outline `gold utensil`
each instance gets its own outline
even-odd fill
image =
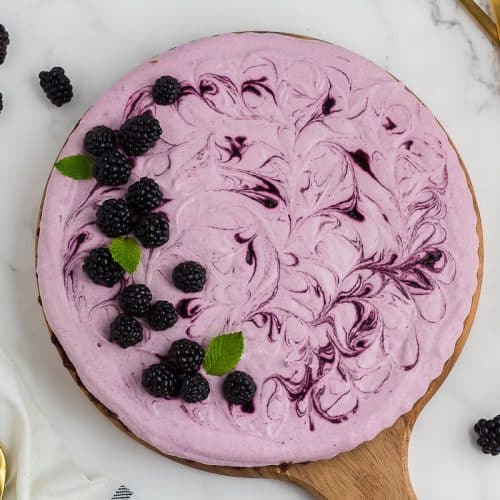
[[[472,0],[460,0],[463,5],[480,25],[491,39],[499,45],[500,45],[500,36],[498,32],[498,27],[492,19]],[[499,0],[490,0],[492,3],[500,6]]]
[[[492,14],[494,19],[496,23],[497,35],[497,36],[500,41],[500,0],[490,0],[490,5]]]
[[[0,500],[3,496],[5,486],[6,470],[6,463],[5,458],[1,449],[0,447]]]

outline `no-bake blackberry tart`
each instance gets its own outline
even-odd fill
[[[65,144],[59,158],[83,154],[86,133],[98,126],[114,131],[87,140],[105,179],[112,169],[114,185],[67,178],[54,169],[49,180],[41,212],[37,270],[44,313],[55,339],[84,388],[134,435],[164,454],[212,465],[250,466],[318,460],[349,450],[377,435],[413,406],[441,371],[463,329],[477,286],[479,240],[473,198],[457,154],[434,117],[401,83],[369,61],[335,45],[276,34],[243,33],[218,36],[186,44],[145,63],[108,90],[84,116]],[[232,376],[240,384],[236,395],[251,393],[251,405],[228,402],[226,378],[199,372],[208,385],[189,392],[205,397],[197,402],[184,401],[173,386],[171,398],[153,396],[144,386],[144,371],[164,362],[174,342],[186,338],[206,348],[214,335],[241,330],[246,348]],[[116,231],[133,234],[143,243],[140,265],[132,275],[116,270],[96,284],[83,268],[93,249],[106,248]],[[125,347],[110,339],[110,325],[120,312],[120,293],[131,284],[146,285],[153,298],[169,301],[150,324],[147,311],[135,323],[123,320],[127,334]],[[127,199],[127,189],[142,178],[153,179],[161,191],[161,200],[153,185],[143,187],[149,201],[128,197],[161,217],[140,233],[133,212],[127,226],[125,203],[107,207],[111,217],[122,217],[119,224],[105,224],[97,212],[106,199]],[[201,288],[176,288],[172,270],[182,262],[198,263],[206,274],[193,274],[187,283],[203,282]],[[129,138],[146,136],[147,148],[129,143]],[[141,120],[148,121],[148,133],[136,135]],[[251,379],[241,382],[237,373],[251,374]],[[154,329],[157,318],[170,327]],[[108,163],[98,159],[111,154]]]

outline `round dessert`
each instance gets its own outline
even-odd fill
[[[254,466],[328,458],[370,439],[410,409],[441,371],[463,329],[477,283],[479,241],[472,196],[455,150],[431,113],[399,82],[371,62],[336,45],[275,34],[244,33],[211,37],[176,48],[142,65],[106,92],[79,122],[59,157],[83,154],[85,133],[99,126],[86,141],[103,156],[96,160],[99,180],[73,180],[53,170],[43,203],[38,248],[39,289],[47,321],[86,389],[138,438],[165,454],[215,465]],[[210,375],[201,365],[209,342],[219,334],[243,331],[244,353],[230,375]],[[131,276],[113,265],[105,231],[137,238],[142,245],[140,265]],[[128,204],[113,201],[98,209],[109,198],[126,199]]]

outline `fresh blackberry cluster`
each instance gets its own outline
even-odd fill
[[[474,430],[478,435],[477,442],[482,449],[483,453],[495,456],[500,454],[500,414],[491,419],[481,419],[474,425]]]
[[[130,186],[127,191],[126,196],[126,201],[131,211],[137,214],[143,215],[148,213],[160,206],[163,194],[158,184],[153,179],[146,177],[142,177],[141,179]]]
[[[0,24],[0,65],[4,63],[7,53],[7,48],[10,43],[9,33],[8,32],[4,26],[4,25]]]
[[[159,121],[149,114],[145,113],[128,119],[121,127],[118,135],[120,146],[128,156],[137,156],[142,155],[148,151],[156,142],[160,138],[162,131]]]
[[[73,96],[73,89],[70,81],[62,67],[54,67],[49,71],[43,71],[39,73],[39,79],[41,87],[50,101],[59,108],[66,103],[70,102]]]
[[[175,308],[169,301],[160,300],[151,305],[147,313],[147,319],[149,324],[153,330],[158,331],[164,330],[172,327],[177,322],[178,316]]]
[[[153,100],[156,104],[163,105],[169,105],[175,103],[179,98],[181,96],[182,90],[180,83],[176,79],[171,76],[162,76],[156,80],[154,86],[153,84],[152,93]]]
[[[142,384],[146,391],[154,397],[171,398],[179,396],[180,386],[180,379],[162,363],[152,365],[145,369],[142,376]]]
[[[223,394],[226,400],[230,403],[238,405],[243,405],[251,402],[256,392],[256,385],[251,376],[244,372],[240,371],[234,371],[229,373],[225,379],[223,385]]]
[[[189,403],[193,403],[200,402],[208,398],[210,391],[208,380],[199,373],[194,374],[196,375],[185,377],[182,381],[180,391],[180,397],[185,401]]]
[[[132,168],[130,160],[117,151],[110,151],[97,158],[96,158],[93,169],[93,176],[100,185],[115,186],[126,184],[128,182]]]
[[[111,287],[120,281],[124,274],[124,271],[122,267],[114,261],[108,248],[106,247],[102,247],[91,250],[89,254],[84,258],[83,270],[94,283],[108,287]]]
[[[119,297],[119,305],[124,312],[132,316],[141,317],[145,316],[150,306],[152,298],[152,294],[148,287],[142,284],[133,284],[124,288]]]
[[[175,287],[186,293],[193,293],[200,292],[204,287],[206,280],[206,270],[202,265],[194,261],[186,261],[179,264],[174,268],[172,276]]]
[[[205,400],[210,392],[209,382],[199,372],[205,354],[203,348],[195,342],[187,339],[182,339],[174,342],[163,361],[160,365],[153,365],[144,371],[142,382],[147,392],[158,397],[173,397],[178,396],[189,404]]]
[[[115,150],[117,143],[115,132],[108,127],[103,125],[99,125],[86,132],[84,139],[84,149],[90,154],[96,157],[100,157],[104,154]]]
[[[139,240],[144,248],[153,248],[161,246],[169,240],[169,224],[165,215],[161,213],[153,213],[155,212],[144,215],[135,225],[133,231],[134,236]]]
[[[172,372],[181,375],[193,375],[199,371],[201,367],[205,353],[201,345],[189,339],[181,339],[174,342],[173,343],[165,358],[165,363]]]
[[[124,235],[130,232],[131,228],[131,216],[129,208],[123,199],[106,199],[98,209],[96,215],[96,225],[107,237],[116,237]]]
[[[125,314],[121,314],[115,318],[111,324],[110,331],[109,340],[119,345],[120,347],[125,348],[135,345],[143,340],[143,329],[139,322],[132,316]]]

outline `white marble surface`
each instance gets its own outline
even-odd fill
[[[500,414],[500,397],[497,380],[500,355],[500,329],[496,315],[500,298],[500,219],[500,54],[454,0],[320,0],[184,1],[164,0],[0,0],[0,22],[8,27],[12,40],[6,63],[0,67],[0,90],[4,95],[5,108],[0,117],[0,201],[2,237],[0,241],[0,341],[24,369],[25,377],[39,405],[56,428],[83,469],[90,473],[105,473],[124,480],[145,500],[172,498],[203,499],[248,499],[309,498],[305,493],[292,486],[271,481],[228,478],[195,471],[153,454],[114,428],[78,390],[50,344],[36,300],[33,263],[33,240],[38,206],[49,167],[76,120],[106,87],[152,54],[193,39],[221,32],[257,29],[300,33],[336,42],[376,61],[402,80],[426,102],[451,135],[467,165],[478,196],[484,226],[486,262],[483,292],[477,319],[465,351],[440,392],[425,409],[417,423],[410,445],[410,471],[419,499],[499,499],[500,493],[499,459],[481,455],[471,439],[470,426],[478,417]],[[53,108],[42,95],[37,83],[38,71],[57,65],[65,66],[77,90],[73,102],[61,109]]]

